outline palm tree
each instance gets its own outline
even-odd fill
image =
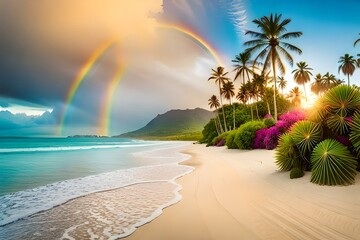
[[[276,69],[278,68],[281,73],[285,73],[285,67],[281,58],[282,55],[292,66],[293,64],[293,60],[292,56],[288,53],[287,49],[296,52],[300,54],[302,53],[301,49],[287,42],[284,42],[284,40],[292,38],[300,37],[302,34],[302,32],[287,32],[286,25],[290,23],[292,19],[281,20],[282,15],[274,14],[276,15],[271,14],[269,18],[265,16],[261,18],[253,20],[253,24],[254,22],[260,30],[260,32],[252,31],[246,31],[246,35],[248,34],[255,38],[255,39],[245,42],[244,44],[249,47],[246,51],[251,53],[260,51],[257,56],[254,60],[255,62],[259,59],[264,59],[264,65],[263,72],[265,72],[268,68],[272,67],[274,82],[274,117],[277,121],[277,111],[276,96],[277,90],[276,77]]]
[[[293,103],[293,105],[297,108],[301,106],[301,97],[302,93],[299,88],[300,87],[294,87],[290,92],[288,98],[290,98],[292,103]]]
[[[282,92],[283,95],[283,90],[286,88],[287,84],[287,80],[283,79],[285,78],[280,76],[278,78],[278,84],[280,85],[278,85]]]
[[[337,62],[341,64],[340,65],[338,69],[339,74],[340,73],[340,69],[344,75],[347,75],[348,79],[348,86],[350,86],[350,76],[352,76],[355,70],[356,64],[357,66],[357,60],[353,58],[355,57],[348,55],[350,54],[346,54],[343,56],[341,56],[339,61]]]
[[[216,124],[216,120],[215,123],[218,133],[219,136],[223,131],[221,123],[219,116],[218,109],[220,105],[219,101],[216,95],[212,95],[208,101],[208,105],[210,106],[210,109],[215,108],[217,113],[217,118],[219,126],[218,128],[218,125]]]
[[[226,75],[229,73],[227,72],[224,73],[224,68],[220,66],[215,69],[217,70],[212,69],[213,73],[212,71],[211,77],[207,80],[214,80],[217,85],[218,83],[220,96],[220,101],[222,109],[223,119],[224,121],[225,131],[228,131],[227,128],[225,116],[224,106],[222,101],[221,90],[222,85],[226,82],[230,80]]]
[[[238,55],[236,55],[234,60],[231,61],[235,63],[234,66],[234,71],[236,71],[236,74],[234,78],[234,82],[239,76],[240,78],[241,76],[242,80],[244,86],[245,82],[250,81],[250,75],[254,75],[254,71],[255,65],[259,65],[260,64],[256,62],[252,60],[251,61],[251,56],[250,52],[244,51],[246,52],[241,53]]]
[[[246,85],[241,85],[241,86],[237,95],[236,98],[240,101],[245,105],[247,102],[251,100],[251,82],[248,82],[244,84]],[[253,121],[254,120],[253,115],[253,111],[252,104],[250,104],[251,117]]]
[[[328,72],[322,76],[322,80],[323,92],[325,92],[330,89],[334,87],[334,84],[337,79],[336,79],[335,75],[331,74]]]
[[[307,98],[305,84],[310,81],[310,76],[312,76],[312,73],[309,71],[313,70],[312,68],[308,67],[307,63],[302,61],[303,62],[298,62],[297,65],[298,69],[293,70],[292,73],[294,74],[294,78],[295,82],[299,85],[303,85],[304,89],[305,97],[307,101]]]
[[[262,96],[266,87],[266,81],[267,81],[263,75],[254,74],[253,76],[250,93],[253,98],[255,98],[256,102],[255,103],[256,111],[258,119],[260,119],[259,114],[257,103],[259,100],[259,96]]]
[[[222,88],[221,89],[221,93],[225,98],[225,99],[229,100],[230,105],[232,105],[231,99],[235,96],[235,90],[234,85],[231,81],[227,81],[229,82],[224,83]],[[233,106],[233,129],[235,129],[235,103]]]
[[[315,83],[314,81],[311,85],[311,90],[314,94],[319,95],[322,93],[324,88],[323,87],[323,78],[321,74],[319,72],[315,77]]]

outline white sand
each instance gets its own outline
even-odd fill
[[[357,175],[355,185],[344,187],[337,187],[319,186],[309,182],[311,172],[307,172],[303,178],[290,180],[288,172],[278,172],[274,163],[274,152],[265,150],[243,151],[220,148],[207,148],[203,145],[188,146],[185,152],[191,154],[194,158],[184,163],[196,167],[194,172],[178,180],[183,187],[180,193],[184,198],[180,202],[164,210],[164,213],[153,221],[141,227],[127,239],[173,239],[199,240],[204,239],[326,239],[360,239],[360,174]]]

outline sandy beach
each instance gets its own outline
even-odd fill
[[[146,225],[142,226],[126,239],[269,239],[360,239],[360,173],[356,178],[356,184],[345,187],[332,187],[315,185],[309,182],[311,173],[307,172],[303,178],[291,180],[288,172],[278,172],[274,162],[274,152],[266,150],[243,151],[212,147],[207,148],[203,145],[196,144],[185,148],[184,153],[192,155],[191,159],[182,163],[195,167],[195,171],[176,181],[184,187],[180,192],[183,198],[180,202],[165,209],[162,215]]]

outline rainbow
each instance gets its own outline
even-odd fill
[[[106,94],[105,94],[102,108],[101,109],[99,127],[98,132],[97,134],[101,136],[108,136],[110,127],[110,123],[112,107],[113,98],[115,91],[125,72],[126,68],[125,66],[120,66],[117,70],[110,82],[107,88]]]
[[[111,39],[104,41],[91,55],[86,61],[85,63],[78,72],[70,87],[66,97],[65,105],[61,114],[59,123],[57,131],[59,136],[60,134],[61,136],[68,108],[68,107],[71,103],[80,85],[99,58],[112,46],[116,43],[117,43],[118,39],[116,38],[111,38]]]
[[[219,55],[215,49],[207,42],[201,37],[191,30],[179,25],[170,24],[166,23],[160,23],[159,22],[158,27],[162,28],[175,30],[180,32],[184,34],[192,39],[203,48],[212,56],[219,66],[224,66]]]

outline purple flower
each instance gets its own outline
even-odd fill
[[[267,131],[269,130],[266,128],[262,128],[264,129],[258,129],[260,130],[256,131],[254,140],[253,141],[253,149],[265,149],[264,139]]]
[[[271,118],[273,118],[271,114],[266,114],[264,117],[264,119]]]
[[[216,147],[220,147],[225,145],[225,139],[221,138],[223,139],[221,139],[216,143]]]
[[[344,120],[348,122],[352,123],[353,120],[351,116],[347,116],[349,117],[345,117]]]
[[[279,131],[277,126],[274,126],[267,129],[266,134],[264,138],[264,142],[266,149],[270,150],[275,149],[278,143],[278,139],[280,135],[280,131]]]
[[[342,136],[337,136],[336,139],[337,141],[348,147],[352,145],[348,137]]]

